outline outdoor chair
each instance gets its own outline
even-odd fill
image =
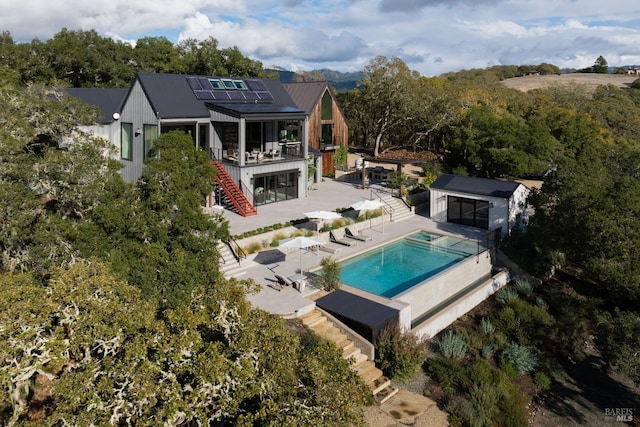
[[[295,287],[295,283],[284,277],[280,275],[275,275],[276,280],[277,280],[279,285],[283,287],[289,286],[294,287]]]
[[[360,232],[357,233],[359,234],[355,234],[347,227],[345,230],[345,237],[364,242],[372,240],[372,237],[365,235]]]
[[[330,241],[336,243],[346,246],[357,246],[356,242],[351,241],[344,239],[338,239],[333,232],[334,231],[330,231]]]

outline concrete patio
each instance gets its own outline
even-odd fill
[[[436,223],[422,215],[416,215],[398,222],[390,222],[387,214],[382,225],[380,217],[351,225],[354,230],[362,230],[373,239],[367,242],[358,242],[352,246],[343,246],[333,243],[328,243],[328,233],[320,233],[320,239],[339,251],[334,254],[310,249],[288,249],[285,257],[271,261],[255,262],[255,254],[242,261],[242,271],[234,276],[239,280],[252,279],[262,287],[259,293],[248,296],[248,300],[255,306],[287,318],[298,317],[312,310],[315,306],[313,295],[320,290],[314,286],[313,271],[319,269],[322,258],[328,256],[337,261],[353,256],[420,229],[438,233],[450,234],[468,238],[481,238],[484,234],[483,230],[451,224]],[[260,206],[258,210],[258,215],[245,218],[229,211],[224,211],[223,216],[229,221],[231,234],[236,235],[266,226],[304,218],[304,212],[316,210],[327,210],[332,211],[372,197],[372,191],[387,191],[382,187],[374,187],[362,190],[358,185],[326,179],[315,185],[307,198],[297,199]],[[301,292],[290,287],[277,290],[267,285],[276,283],[275,274],[290,277],[300,273],[300,251],[302,251],[302,262],[305,273],[308,278],[305,289]]]

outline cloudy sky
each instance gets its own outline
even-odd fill
[[[220,47],[237,46],[244,55],[261,61],[264,66],[276,65],[291,70],[307,70],[326,68],[342,71],[359,71],[377,55],[401,58],[412,69],[429,76],[457,70],[492,66],[549,63],[565,68],[590,67],[600,54],[613,66],[640,64],[640,3],[630,0],[289,0],[25,0],[0,0],[0,30],[9,31],[15,41],[47,40],[64,27],[73,30],[95,30],[104,36],[131,42],[146,36],[165,36],[174,43],[187,38],[204,39],[214,36]]]

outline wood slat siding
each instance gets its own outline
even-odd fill
[[[309,123],[308,136],[309,146],[314,148],[320,151],[320,142],[322,135],[322,124],[333,124],[334,145],[340,145],[344,144],[348,146],[348,126],[344,116],[336,101],[335,97],[331,93],[332,103],[332,120],[322,120],[322,98],[321,96],[311,113],[309,117]],[[322,175],[331,175],[335,173],[335,167],[333,161],[333,151],[323,152],[323,166]]]
[[[132,123],[134,131],[139,128],[143,130],[144,124],[152,124],[157,125],[157,120],[156,115],[142,89],[138,81],[136,81],[131,90],[121,113],[119,123]],[[143,155],[144,143],[142,134],[133,140],[133,157],[132,161],[120,159],[124,167],[120,172],[123,178],[127,182],[133,182],[140,178],[144,166]],[[120,137],[118,128],[118,146],[116,147],[118,151],[118,158],[120,158],[120,144],[119,146]],[[142,118],[141,122],[138,118]]]

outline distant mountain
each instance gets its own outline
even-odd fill
[[[265,71],[270,74],[277,74],[279,79],[283,83],[289,83],[295,81],[312,81],[314,76],[320,75],[332,86],[339,92],[347,91],[356,88],[365,77],[364,73],[358,72],[351,72],[345,73],[328,69],[322,69],[298,72],[289,71],[277,66],[270,66],[265,68]]]

